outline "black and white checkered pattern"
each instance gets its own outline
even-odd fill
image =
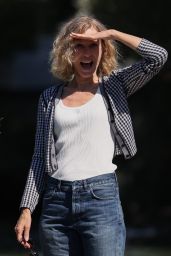
[[[167,59],[167,51],[163,48],[143,38],[137,49],[137,53],[143,57],[142,60],[128,67],[113,71],[109,77],[103,77],[103,83],[106,94],[112,110],[115,122],[115,127],[122,141],[124,147],[127,148],[128,154],[128,158],[134,156],[137,150],[134,135],[131,118],[127,101],[127,98],[139,89],[151,79],[155,75],[160,71]],[[58,98],[57,93],[60,86],[56,85],[44,90],[40,97],[38,106],[37,123],[34,152],[25,188],[21,202],[20,207],[29,207],[32,213],[38,202],[40,196],[44,188],[45,180],[45,176],[52,173],[57,169],[57,165],[55,162],[55,151],[53,129],[53,123],[55,104],[55,98]],[[122,146],[119,146],[116,142],[115,154],[118,155],[123,153]]]

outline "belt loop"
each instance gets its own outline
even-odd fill
[[[57,183],[58,189],[60,192],[61,190],[61,180],[58,180],[58,185]]]
[[[83,180],[83,186],[85,190],[87,188],[87,184],[86,180]]]
[[[117,176],[115,170],[114,172],[114,176],[116,184],[117,185],[118,185],[118,181]]]

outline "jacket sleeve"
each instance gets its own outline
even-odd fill
[[[154,76],[159,72],[165,63],[167,59],[168,55],[167,51],[162,47],[149,41],[145,39],[142,39],[137,49],[136,50],[138,54],[142,56],[142,60],[131,65],[113,72],[113,75],[117,77],[121,82],[124,87],[127,97],[128,97],[138,90],[145,84]],[[112,73],[111,75],[111,80],[112,78]]]
[[[26,207],[30,209],[31,213],[33,212],[38,202],[39,198],[40,195],[44,187],[45,175],[45,163],[44,156],[45,156],[44,152],[45,148],[44,141],[44,137],[45,115],[45,103],[43,99],[42,94],[39,99],[37,117],[37,119],[35,141],[34,153],[33,153],[31,165],[29,170],[27,179],[24,191],[20,205],[20,209],[22,207]]]

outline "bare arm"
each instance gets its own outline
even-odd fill
[[[114,40],[116,40],[120,42],[134,50],[137,49],[137,48],[140,43],[142,39],[142,38],[132,35],[125,33],[112,29],[110,30],[111,34],[111,38]]]

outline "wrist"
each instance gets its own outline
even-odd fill
[[[21,213],[27,213],[31,214],[31,213],[30,209],[26,207],[22,207],[21,209]]]
[[[119,40],[119,34],[120,32],[114,29],[110,29],[110,36],[112,40]]]

